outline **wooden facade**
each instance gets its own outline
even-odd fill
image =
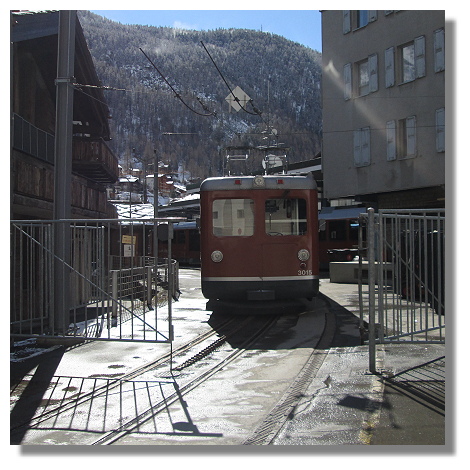
[[[15,220],[40,220],[30,226],[12,223],[11,234],[11,329],[17,332],[26,325],[43,330],[49,324],[54,289],[52,225],[46,221],[54,218],[54,202],[56,91],[59,11],[23,12],[11,12],[11,145],[10,168],[10,219]],[[76,20],[74,85],[73,116],[71,199],[71,216],[76,219],[117,219],[116,209],[107,199],[106,187],[118,179],[118,161],[105,142],[110,140],[109,111],[101,88],[86,88],[84,93],[80,85],[101,86],[78,19]],[[71,233],[72,264],[74,272],[70,280],[70,307],[85,305],[92,297],[91,279],[94,266],[100,259],[98,255],[92,253],[98,242],[79,227]]]
[[[11,12],[11,55],[12,59],[11,102],[12,107],[11,172],[11,219],[51,219],[53,215],[54,193],[54,148],[56,87],[59,11],[39,12]],[[72,205],[71,212],[73,218],[115,218],[116,214],[113,206],[107,202],[106,186],[114,183],[118,177],[118,161],[105,142],[110,139],[109,112],[102,90],[98,88],[86,88],[86,93],[82,93],[79,85],[100,85],[80,24],[77,18],[75,48],[75,75],[74,112],[71,197]]]

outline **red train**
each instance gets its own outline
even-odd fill
[[[172,258],[178,261],[183,266],[200,266],[200,233],[196,221],[189,221],[187,222],[183,222],[175,223],[173,227],[174,231],[172,242]],[[167,258],[168,254],[168,245],[167,241],[159,241],[158,246],[159,258]]]
[[[321,269],[328,269],[330,261],[351,261],[358,253],[358,244],[360,227],[358,221],[361,213],[367,213],[367,207],[324,207],[319,214],[319,260]]]
[[[212,300],[262,301],[284,299],[312,298],[318,294],[319,283],[317,187],[312,175],[302,176],[253,176],[208,178],[202,184],[200,190],[201,218],[201,275],[203,296]]]

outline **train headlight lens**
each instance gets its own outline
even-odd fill
[[[216,250],[212,252],[211,257],[212,261],[217,263],[222,261],[223,257],[222,251]]]
[[[298,251],[298,257],[300,261],[306,261],[310,258],[310,254],[308,250],[304,249],[302,249]]]
[[[263,188],[264,188],[265,184],[265,180],[263,176],[259,175],[254,178],[253,183],[254,187]]]

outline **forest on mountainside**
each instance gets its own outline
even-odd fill
[[[87,11],[79,11],[79,18],[102,85],[112,118],[110,122],[113,140],[109,143],[124,167],[133,166],[152,161],[154,153],[175,172],[181,166],[195,178],[222,175],[225,147],[243,145],[256,146],[279,143],[289,147],[289,162],[312,159],[320,150],[321,134],[321,54],[275,34],[245,29],[219,29],[208,31],[179,30],[174,28],[119,24]],[[225,99],[237,85],[253,100],[237,112],[229,109],[229,105]],[[256,169],[262,168],[258,160]]]

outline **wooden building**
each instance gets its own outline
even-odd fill
[[[57,64],[59,11],[11,11],[11,219],[51,219],[53,215],[54,189],[54,160]],[[73,218],[116,218],[114,207],[107,201],[106,186],[115,183],[119,174],[117,159],[105,142],[110,140],[109,111],[102,89],[89,86],[101,86],[80,24],[77,18],[75,44],[75,84],[73,114],[73,148],[72,157],[71,212]]]
[[[12,11],[10,15],[11,23],[11,99],[10,218],[15,221],[39,220],[29,227],[18,222],[11,224],[11,331],[17,333],[44,332],[54,324],[53,314],[55,274],[51,225],[43,222],[54,218],[54,186],[56,107],[56,90],[59,22],[59,11]],[[80,23],[77,18],[75,29],[75,57],[73,82],[69,86],[74,86],[73,113],[71,200],[71,217],[75,219],[117,219],[115,207],[108,201],[106,188],[117,180],[119,172],[117,159],[105,142],[110,140],[109,112]],[[97,249],[104,242],[99,237],[101,230],[76,226],[71,234],[71,264],[73,269],[67,289],[70,308],[79,308],[93,300],[96,290],[92,282],[94,270],[106,268],[98,264],[105,261]]]

